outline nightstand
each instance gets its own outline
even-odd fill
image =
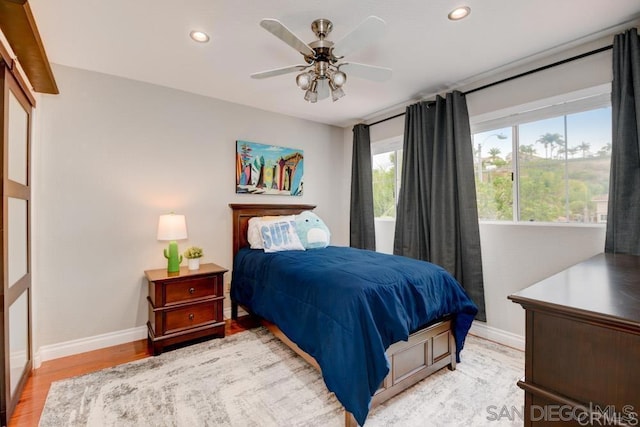
[[[154,355],[160,354],[166,346],[187,342],[194,339],[213,336],[224,337],[225,333],[225,323],[223,317],[224,288],[223,283],[223,276],[228,270],[213,263],[201,264],[199,270],[190,270],[186,267],[181,267],[179,273],[167,273],[167,269],[146,270],[145,274],[148,281],[148,302],[149,306],[148,339]]]

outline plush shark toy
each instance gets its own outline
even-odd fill
[[[310,211],[305,211],[296,216],[296,227],[297,233],[302,244],[306,249],[323,248],[329,245],[330,241],[330,231],[324,222],[314,213]]]

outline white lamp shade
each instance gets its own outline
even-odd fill
[[[347,78],[345,73],[341,71],[338,71],[334,73],[332,81],[334,82],[335,86],[339,88],[340,87],[345,84]]]
[[[296,82],[300,89],[305,90],[309,89],[311,85],[312,79],[311,75],[309,73],[305,72],[300,74],[296,77]]]
[[[336,89],[331,91],[332,96],[332,100],[335,102],[336,101],[342,97],[346,95],[341,87],[336,87]]]
[[[178,240],[187,238],[187,232],[185,215],[167,214],[159,217],[157,236],[157,240],[169,241]]]

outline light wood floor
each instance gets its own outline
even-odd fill
[[[52,382],[92,372],[143,358],[150,357],[146,339],[133,342],[53,360],[42,363],[41,367],[33,371],[27,382],[14,412],[9,422],[9,427],[37,426]],[[226,335],[231,335],[258,326],[257,322],[247,316],[235,321],[227,320]]]

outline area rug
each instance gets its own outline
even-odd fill
[[[332,393],[328,392],[320,374],[264,328],[255,329],[182,348],[153,357],[53,383],[49,392],[39,425],[43,427],[79,426],[339,426],[344,424],[344,410]],[[524,353],[469,335],[462,356],[462,361],[454,372],[443,369],[372,411],[365,426],[482,426],[523,425],[519,416],[524,400],[523,393],[515,384],[524,372]]]

